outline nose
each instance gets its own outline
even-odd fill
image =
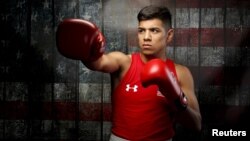
[[[146,41],[151,40],[151,35],[149,31],[146,31],[144,35],[144,40]]]

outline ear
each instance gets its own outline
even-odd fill
[[[172,42],[174,35],[174,29],[170,28],[171,29],[168,29],[167,33],[166,42],[168,45],[171,41]]]

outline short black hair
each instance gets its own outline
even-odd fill
[[[139,22],[141,21],[154,19],[156,18],[161,20],[166,26],[167,27],[172,28],[172,16],[168,8],[164,6],[160,6],[150,5],[151,6],[147,6],[141,9],[137,16],[137,18]]]

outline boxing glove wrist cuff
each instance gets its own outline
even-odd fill
[[[187,98],[183,92],[181,92],[181,94],[179,98],[174,101],[176,107],[178,111],[183,111],[187,109],[188,103]]]

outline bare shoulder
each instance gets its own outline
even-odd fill
[[[132,58],[131,60],[131,54],[126,54],[122,52],[116,51],[114,52],[112,52],[106,55],[111,56],[112,56],[112,59],[113,57],[115,61],[118,65],[119,67],[120,68],[115,71],[111,73],[112,78],[114,83],[114,86],[116,86],[126,73],[128,70],[130,66]]]
[[[122,52],[118,51],[113,51],[115,52],[111,52],[106,55],[109,56],[109,57],[114,59],[111,59],[115,61],[115,65],[116,63],[118,67],[119,65],[119,70],[118,68],[115,72],[119,74],[123,74],[127,71],[130,66],[131,62],[131,54],[126,54]]]
[[[183,83],[184,82],[192,82],[193,84],[193,78],[191,73],[188,67],[180,64],[175,64],[176,71],[177,75],[179,81]]]
[[[123,65],[125,63],[129,63],[131,60],[131,54],[126,54],[122,52],[118,51],[114,51],[107,54],[107,56],[109,56],[115,59],[117,62],[118,63],[121,65]]]
[[[127,59],[130,55],[131,54],[126,54],[122,52],[118,51],[113,51],[109,53],[106,55],[112,56],[116,58],[123,59]]]
[[[175,66],[177,74],[180,73],[178,74],[186,73],[190,73],[190,71],[188,67],[180,64],[176,64],[175,62]]]

